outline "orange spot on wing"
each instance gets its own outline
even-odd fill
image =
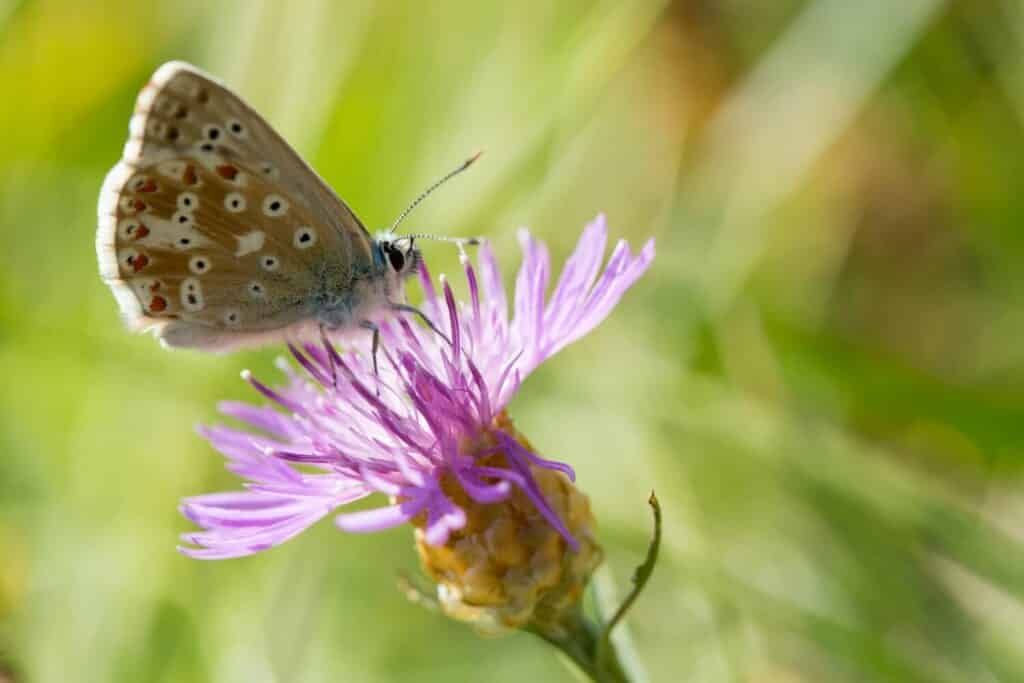
[[[159,290],[161,286],[161,282],[157,280],[152,283],[150,287],[151,292],[155,292]]]
[[[183,177],[184,182],[188,185],[195,185],[198,181],[198,177],[195,168],[191,165],[187,165],[184,172]]]
[[[133,260],[132,258],[131,264],[135,272],[137,272],[146,266],[149,262],[149,258],[144,254],[139,254]]]
[[[139,212],[143,211],[149,207],[144,201],[137,199],[132,201],[132,206],[135,211]]]
[[[147,179],[142,186],[139,187],[137,191],[145,193],[150,193],[154,192],[158,189],[155,181],[151,179]]]
[[[240,171],[235,166],[227,164],[216,166],[216,172],[222,177],[230,181],[234,181]]]
[[[136,229],[133,234],[133,239],[137,240],[146,236],[150,234],[150,230],[143,224],[140,223]]]
[[[149,310],[153,312],[160,312],[166,310],[167,306],[167,302],[166,299],[160,296],[154,296],[151,301],[149,305]]]

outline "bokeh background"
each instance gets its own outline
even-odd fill
[[[180,497],[238,486],[192,426],[214,421],[219,398],[257,399],[237,375],[244,367],[272,379],[278,348],[218,357],[162,350],[151,338],[127,335],[95,266],[95,201],[105,171],[118,159],[136,92],[160,62],[185,58],[226,79],[274,123],[372,227],[385,227],[418,191],[479,146],[485,159],[417,210],[409,228],[449,234],[484,234],[494,241],[508,280],[519,259],[514,228],[527,224],[564,259],[586,221],[605,211],[614,237],[658,240],[658,260],[606,324],[530,378],[512,409],[520,427],[545,454],[574,463],[598,513],[612,579],[623,588],[649,537],[647,493],[655,487],[665,510],[665,548],[658,570],[628,624],[651,681],[1024,681],[1024,342],[1024,6],[1017,0],[533,1],[501,3],[359,0],[107,2],[0,0],[0,237],[0,677],[20,681],[571,681],[548,648],[525,634],[491,641],[408,603],[395,588],[395,572],[417,564],[406,529],[370,536],[343,536],[327,521],[280,548],[243,560],[201,564],[175,553],[176,535],[191,527],[175,510]],[[424,245],[435,272],[458,270],[448,245]]]

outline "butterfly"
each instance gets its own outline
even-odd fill
[[[380,334],[375,322],[382,314],[414,313],[441,335],[426,315],[405,302],[403,282],[416,271],[422,256],[413,239],[430,235],[395,236],[393,229],[428,193],[476,161],[477,154],[429,188],[400,216],[390,230],[373,238],[355,214],[258,113],[218,80],[186,62],[168,62],[159,68],[139,94],[122,157],[105,178],[99,199],[96,247],[101,276],[108,283],[131,330],[152,330],[165,346],[225,351],[277,341],[307,338],[318,330],[321,338],[363,327],[373,332],[374,364]],[[435,238],[474,244],[476,239]]]

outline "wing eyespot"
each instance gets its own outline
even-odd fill
[[[118,226],[118,233],[121,238],[125,240],[137,240],[149,234],[148,228],[138,220],[130,218],[121,221]]]
[[[200,283],[197,278],[187,278],[182,283],[180,295],[182,305],[187,311],[194,312],[202,310],[205,306],[205,301]]]
[[[263,214],[269,217],[279,217],[285,215],[289,208],[289,203],[282,196],[275,194],[270,194],[263,199],[262,206]]]
[[[293,245],[298,249],[302,250],[310,248],[316,244],[317,240],[317,235],[314,229],[310,226],[301,226],[294,232],[293,239]]]
[[[266,160],[260,164],[260,171],[262,175],[275,180],[279,178],[280,174],[276,166]]]
[[[211,270],[212,266],[210,259],[206,256],[199,255],[191,258],[189,262],[189,267],[190,271],[198,275],[206,274]]]
[[[199,209],[199,199],[198,195],[192,192],[183,192],[177,196],[177,206],[180,211],[190,213]]]
[[[245,196],[238,192],[231,192],[225,196],[224,205],[227,210],[232,213],[239,213],[245,210],[247,206]]]
[[[191,210],[182,210],[174,213],[171,219],[172,223],[178,226],[189,226],[194,223],[194,219]]]
[[[265,298],[266,292],[264,285],[260,282],[254,280],[248,284],[247,289],[248,293],[253,297],[259,299]]]
[[[242,122],[237,119],[229,119],[227,122],[227,128],[233,136],[239,139],[246,139],[248,136],[248,131]]]

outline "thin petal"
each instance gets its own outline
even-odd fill
[[[425,507],[427,499],[425,495],[423,497],[391,506],[381,507],[359,512],[338,514],[335,519],[337,526],[343,530],[356,533],[364,533],[384,530],[407,522]]]

